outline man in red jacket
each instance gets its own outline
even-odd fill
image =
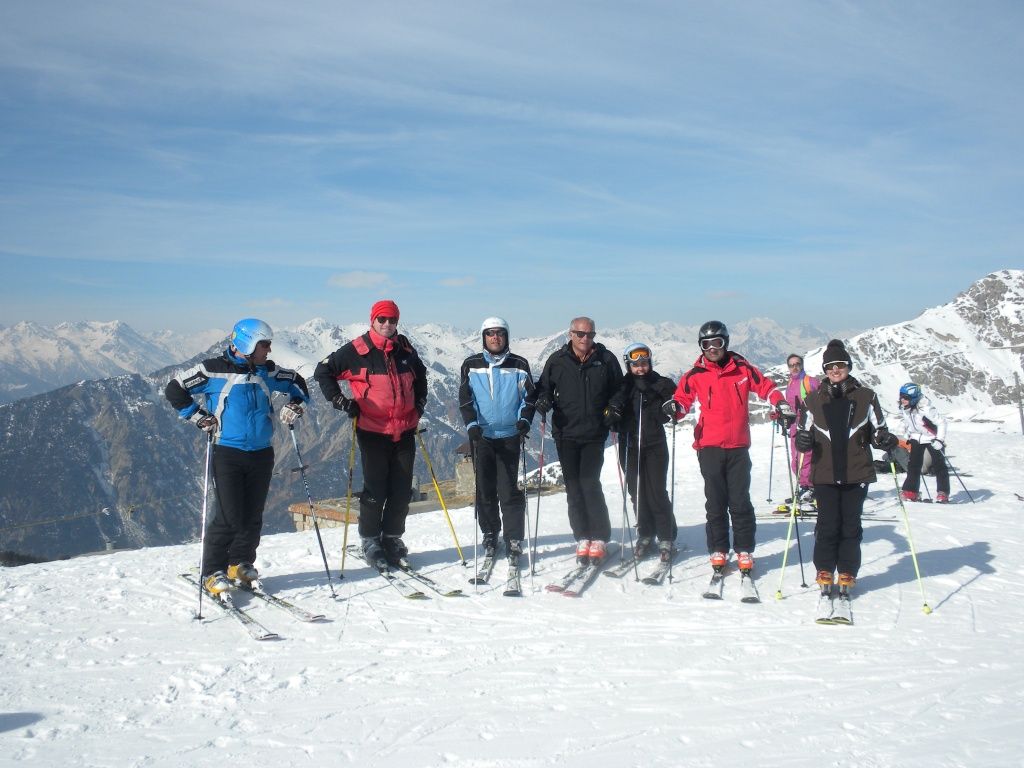
[[[399,309],[392,300],[380,300],[371,307],[369,331],[335,351],[317,365],[314,376],[326,399],[351,418],[357,418],[356,437],[360,448],[364,487],[360,496],[359,527],[364,555],[369,563],[380,566],[383,560],[398,566],[409,552],[402,540],[411,494],[416,430],[427,400],[426,369],[409,340],[398,332]],[[339,381],[348,382],[352,396],[342,393]]]
[[[750,438],[748,399],[751,392],[770,402],[787,425],[795,419],[795,414],[771,380],[739,354],[728,350],[729,336],[726,326],[718,321],[709,321],[699,329],[698,340],[702,353],[690,371],[683,375],[672,399],[665,404],[666,413],[677,419],[685,415],[696,400],[700,402],[700,415],[694,431],[694,443],[705,484],[707,544],[712,566],[717,571],[723,570],[728,560],[730,515],[733,529],[733,548],[737,556],[737,568],[748,572],[753,570],[756,526],[754,511],[749,494],[751,462],[749,454]]]

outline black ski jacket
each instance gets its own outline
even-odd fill
[[[617,357],[602,344],[597,343],[587,361],[582,364],[572,351],[571,344],[567,343],[547,358],[538,386],[537,399],[547,396],[554,405],[551,412],[552,430],[554,438],[580,441],[606,441],[609,429],[604,424],[603,412],[610,398],[620,387],[623,376]]]
[[[642,427],[642,434],[639,438],[641,447],[667,443],[664,426],[669,420],[662,407],[665,402],[672,399],[676,388],[676,382],[652,370],[646,377],[638,377],[631,374],[625,375],[621,386],[611,399],[609,405],[620,411],[622,415],[617,430],[620,435],[629,435],[629,445],[635,445],[638,438],[638,429]]]

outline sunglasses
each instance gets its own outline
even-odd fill
[[[700,344],[701,350],[717,349],[721,349],[725,347],[725,338],[717,337],[701,340]]]
[[[802,363],[789,363],[787,368],[794,369],[799,369],[802,367]]]
[[[396,325],[399,321],[399,317],[380,316],[375,317],[377,323],[381,325],[388,324]]]
[[[588,339],[592,339],[596,337],[596,332],[590,331],[571,330],[570,333],[574,335],[579,339],[587,338]]]
[[[630,351],[628,354],[628,358],[631,363],[640,362],[646,362],[650,360],[650,351],[644,348],[639,348]]]
[[[504,337],[506,333],[503,329],[489,329],[484,331],[484,335],[487,337]]]
[[[833,363],[823,364],[823,369],[827,372],[833,370],[842,370],[847,368],[848,364],[845,362],[835,362]]]
[[[271,346],[271,340],[261,340],[257,342],[257,347],[269,349]]]

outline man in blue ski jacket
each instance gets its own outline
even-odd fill
[[[494,557],[504,518],[504,540],[509,561],[517,561],[522,549],[525,514],[525,494],[518,486],[517,477],[522,445],[529,432],[534,412],[533,400],[534,384],[528,363],[524,358],[509,351],[509,325],[501,317],[489,317],[483,321],[481,328],[483,351],[470,356],[463,362],[460,380],[460,411],[468,432],[475,463],[479,522],[486,556]]]
[[[165,388],[165,396],[182,417],[213,437],[212,467],[217,505],[217,510],[204,535],[202,583],[209,593],[217,594],[231,588],[231,579],[249,584],[258,578],[254,563],[262,529],[263,513],[274,465],[272,393],[279,392],[291,396],[279,412],[281,422],[289,426],[303,414],[302,404],[309,400],[306,382],[297,372],[277,367],[269,358],[273,330],[264,322],[253,317],[238,321],[233,329],[229,345],[221,357],[208,359],[171,380]]]

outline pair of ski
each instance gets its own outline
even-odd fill
[[[522,596],[521,577],[518,557],[509,557],[505,586],[502,595],[508,597],[517,597]],[[493,573],[496,560],[495,555],[486,555],[477,573],[469,579],[470,583],[476,585],[487,585]]]
[[[259,600],[284,612],[299,621],[309,623],[325,620],[325,615],[313,613],[285,599],[266,591],[258,581],[250,585],[236,581],[232,590],[213,595],[209,595],[212,603],[237,620],[252,638],[259,641],[277,639],[279,635],[266,627],[234,603],[231,591],[244,592]],[[201,589],[200,582],[192,573],[179,574],[180,578],[196,589]]]
[[[839,587],[837,595],[832,591],[820,595],[816,610],[815,622],[819,624],[828,625],[838,624],[843,625],[849,625],[853,624],[850,594]]]
[[[579,597],[586,588],[593,582],[597,575],[608,562],[618,548],[616,544],[611,543],[607,545],[605,557],[597,561],[588,560],[584,563],[578,563],[559,580],[545,586],[545,591],[559,593],[568,597]]]
[[[680,552],[687,548],[684,544],[673,548],[671,561],[659,559],[652,570],[640,579],[643,584],[655,586],[663,584],[671,569],[672,565]],[[635,554],[603,572],[604,576],[611,578],[621,578],[634,569],[649,559],[648,555],[637,558]]]
[[[725,577],[727,573],[727,565],[714,570],[708,586],[701,596],[706,599],[721,600],[724,595]],[[760,603],[760,599],[754,578],[750,572],[745,570],[740,570],[740,601],[744,603]]]
[[[347,549],[349,554],[365,563],[385,580],[389,586],[395,590],[404,598],[417,600],[430,599],[424,589],[443,597],[457,597],[463,594],[461,589],[448,587],[427,576],[414,568],[403,558],[396,568],[392,568],[385,559],[381,558],[375,562],[367,561],[360,546],[351,544]]]

